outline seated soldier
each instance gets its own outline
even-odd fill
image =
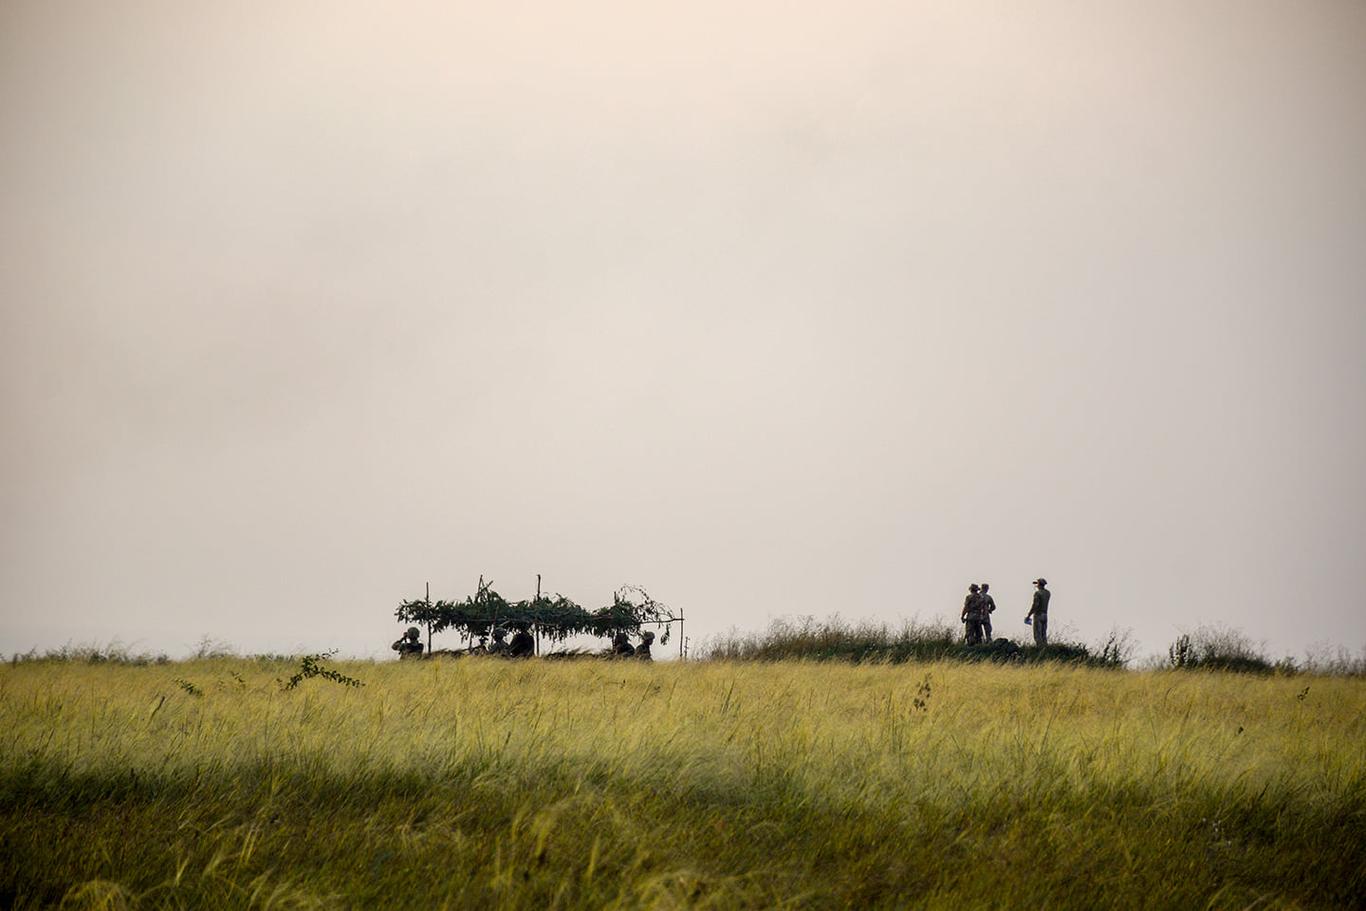
[[[651,649],[651,645],[655,637],[654,631],[646,631],[641,634],[641,643],[635,647],[635,653],[634,657],[646,661],[652,661]]]
[[[399,653],[399,659],[421,658],[424,648],[420,640],[420,630],[416,627],[409,627],[403,637],[393,643],[391,648]]]
[[[508,647],[507,656],[515,658],[521,658],[534,656],[535,644],[532,634],[523,626],[515,632]]]
[[[505,640],[507,634],[505,629],[498,627],[492,631],[493,642],[487,646],[487,650],[489,654],[505,654],[508,650],[508,644]]]
[[[635,653],[635,649],[630,643],[627,633],[623,631],[619,631],[614,635],[612,645],[612,653],[613,657],[633,657]]]

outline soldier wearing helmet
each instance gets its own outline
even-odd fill
[[[399,659],[422,658],[424,647],[420,640],[420,630],[416,627],[409,627],[401,638],[392,644],[391,648],[399,653]]]

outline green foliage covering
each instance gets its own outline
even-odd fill
[[[554,641],[562,641],[573,635],[611,636],[618,632],[635,632],[643,625],[673,618],[666,605],[652,599],[645,590],[637,586],[624,586],[614,593],[612,605],[589,611],[560,593],[511,603],[482,579],[475,593],[461,601],[408,600],[401,602],[395,612],[397,621],[422,626],[434,634],[449,630],[457,631],[463,640],[488,635],[494,626],[531,629]],[[667,632],[661,642],[667,642]]]

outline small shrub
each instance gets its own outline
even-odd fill
[[[213,638],[206,634],[199,641],[190,657],[197,660],[235,657],[236,653],[230,644]]]
[[[1168,647],[1168,666],[1175,669],[1192,669],[1215,670],[1246,673],[1271,674],[1280,666],[1272,663],[1244,633],[1235,629],[1202,626],[1190,633],[1183,633]],[[1282,669],[1292,673],[1296,671],[1291,661],[1289,667]]]
[[[35,647],[24,653],[13,653],[10,659],[12,665],[31,663],[81,663],[93,665],[106,664],[133,666],[166,665],[172,660],[164,653],[132,653],[122,643],[114,642],[107,645],[73,645],[69,643],[60,647],[39,652]]]
[[[1325,643],[1312,647],[1308,652],[1302,666],[1303,672],[1323,676],[1361,677],[1366,676],[1366,647],[1359,653],[1354,655],[1343,647]]]
[[[1121,630],[1116,628],[1111,630],[1106,639],[1095,651],[1100,662],[1107,665],[1119,667],[1127,666],[1133,658],[1136,651],[1137,646],[1133,639],[1131,630]]]
[[[329,668],[320,663],[325,659],[331,658],[337,653],[335,649],[327,652],[301,656],[299,670],[283,683],[282,688],[288,690],[296,688],[303,680],[315,677],[321,677],[349,687],[360,687],[364,685],[359,679],[342,674],[334,669]]]

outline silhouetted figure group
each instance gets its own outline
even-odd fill
[[[965,625],[965,640],[968,645],[990,644],[993,640],[993,634],[991,616],[996,608],[988,583],[972,583],[965,601],[960,619]],[[1031,608],[1025,618],[1025,623],[1032,626],[1035,645],[1041,647],[1047,645],[1047,613],[1050,593],[1046,587],[1046,580],[1039,578],[1032,582],[1036,587]]]
[[[460,657],[466,655],[486,655],[513,658],[528,658],[536,655],[536,640],[527,626],[515,626],[510,642],[507,640],[508,630],[502,626],[491,629],[492,643],[487,635],[480,635],[476,644],[462,650],[439,650],[427,655],[420,637],[420,630],[416,627],[409,627],[401,638],[394,642],[390,648],[399,653],[399,660],[428,657]],[[613,637],[611,649],[604,655],[613,658],[631,658],[652,662],[651,646],[657,635],[651,631],[640,632],[638,644],[632,645],[629,635],[624,631],[618,631]]]
[[[969,646],[982,644],[985,635],[985,625],[990,622],[986,602],[982,593],[982,587],[976,583],[972,583],[969,588],[969,592],[966,597],[960,619],[965,625],[965,632],[966,642]]]
[[[646,661],[652,661],[651,645],[655,637],[654,633],[650,631],[640,633],[640,643],[634,646],[630,643],[628,634],[624,631],[619,631],[614,635],[610,655],[615,658],[633,658]]]
[[[535,639],[526,627],[516,629],[510,642],[506,641],[508,631],[500,626],[491,631],[493,641],[489,644],[487,636],[480,636],[477,644],[460,651],[443,650],[433,653],[431,657],[458,657],[462,655],[498,655],[515,658],[530,657],[535,654]],[[398,652],[400,660],[423,658],[425,650],[420,638],[420,630],[416,627],[409,627],[401,638],[392,643],[391,649]]]

